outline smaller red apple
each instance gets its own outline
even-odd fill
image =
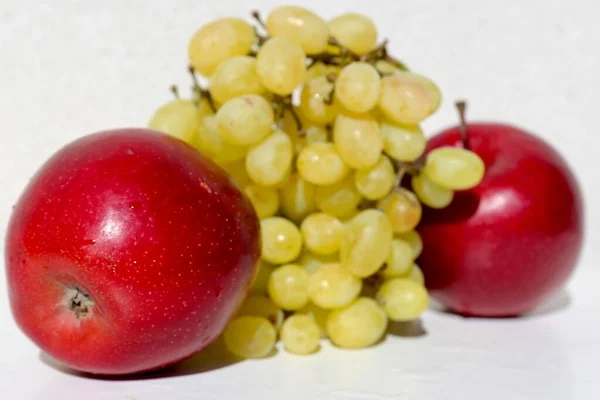
[[[471,123],[446,130],[430,139],[427,151],[444,146],[467,146],[482,158],[487,169],[482,182],[473,189],[456,193],[454,200],[447,208],[438,210],[426,208],[419,229],[425,249],[418,261],[424,273],[427,286],[432,296],[453,312],[471,316],[494,317],[516,316],[528,312],[564,285],[576,266],[583,243],[583,204],[580,189],[568,165],[558,153],[540,138],[514,126],[494,123]]]

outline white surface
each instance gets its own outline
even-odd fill
[[[599,246],[588,246],[572,288],[573,302],[559,311],[526,319],[493,321],[467,320],[430,311],[423,319],[428,334],[418,338],[391,338],[373,350],[348,353],[327,347],[318,355],[302,359],[282,353],[269,360],[246,362],[202,373],[136,381],[98,381],[65,375],[38,360],[38,351],[18,332],[9,315],[3,273],[0,279],[0,391],[2,399],[44,399],[67,398],[143,400],[160,399],[354,399],[367,400],[390,399],[591,399],[600,397],[600,389],[595,371],[600,356],[598,307],[594,296],[600,273]],[[90,132],[114,127],[144,125],[154,108],[169,98],[168,87],[172,82],[186,87],[185,52],[188,36],[202,23],[223,15],[245,16],[251,6],[267,12],[276,1],[254,1],[249,7],[240,1],[196,1],[3,0],[0,4],[0,112],[3,120],[0,132],[0,182],[4,191],[0,201],[0,228],[3,234],[11,207],[30,176],[48,156],[70,140]],[[391,39],[392,52],[439,83],[446,97],[443,108],[424,125],[430,133],[457,121],[451,102],[458,97],[470,100],[469,119],[507,121],[528,128],[559,148],[573,166],[582,183],[587,203],[588,244],[600,242],[600,186],[597,153],[600,144],[597,115],[600,84],[598,1],[562,0],[374,1],[312,1],[300,2],[328,17],[349,10],[366,12],[376,20],[382,35]]]

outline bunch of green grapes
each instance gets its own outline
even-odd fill
[[[271,353],[279,338],[288,352],[307,355],[318,350],[321,338],[327,338],[339,348],[365,348],[373,345],[385,335],[389,321],[410,321],[418,318],[429,305],[422,273],[415,261],[423,247],[416,229],[422,215],[422,204],[439,209],[451,203],[454,191],[468,189],[480,183],[485,166],[479,156],[463,148],[441,148],[423,156],[427,141],[419,124],[437,110],[441,102],[441,92],[431,80],[414,72],[388,54],[386,41],[379,43],[377,29],[369,17],[351,12],[327,21],[303,7],[285,6],[275,8],[264,21],[254,12],[256,27],[242,19],[222,18],[200,28],[190,40],[188,49],[194,88],[191,99],[177,98],[157,110],[149,125],[189,143],[226,170],[251,201],[261,221],[262,260],[249,296],[222,335],[229,350],[240,357],[261,358]],[[410,189],[400,185],[404,177],[410,176]],[[208,84],[203,87],[196,78],[200,73]]]

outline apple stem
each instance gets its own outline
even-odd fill
[[[465,119],[467,105],[466,101],[456,101],[455,105],[458,111],[460,120],[460,125],[459,129],[462,142],[464,148],[470,151],[470,142],[468,132],[467,134],[466,117]]]
[[[95,303],[89,295],[83,291],[77,286],[68,286],[65,291],[65,296],[66,304],[69,310],[73,312],[78,320],[84,319],[90,316]]]

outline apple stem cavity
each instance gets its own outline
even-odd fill
[[[70,286],[65,289],[65,299],[66,305],[69,310],[73,312],[78,320],[82,320],[91,316],[92,310],[95,304],[90,295],[81,290],[78,286]]]
[[[460,120],[460,127],[459,127],[462,144],[465,149],[470,150],[470,142],[468,132],[467,134],[466,117],[465,119],[467,105],[466,101],[461,100],[456,102],[455,105],[458,111]]]

